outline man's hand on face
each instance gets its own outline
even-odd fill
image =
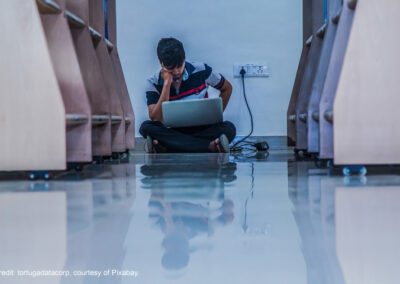
[[[161,75],[164,81],[164,85],[171,85],[173,81],[173,77],[170,71],[169,71],[163,67],[161,71]]]

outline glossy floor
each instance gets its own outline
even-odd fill
[[[262,155],[253,157],[206,154],[180,154],[148,155],[137,152],[132,155],[130,163],[118,164],[92,165],[80,173],[71,172],[60,176],[49,182],[7,181],[3,179],[0,184],[0,283],[155,283],[218,283],[360,284],[364,283],[378,284],[400,283],[400,175],[384,170],[386,174],[347,178],[340,175],[329,175],[327,171],[315,169],[314,163],[290,161],[292,156],[286,151],[273,151],[270,156]],[[35,273],[51,273],[59,275],[33,277]]]

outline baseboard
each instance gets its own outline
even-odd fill
[[[248,138],[248,141],[254,142],[267,141],[269,145],[271,150],[279,150],[286,149],[288,148],[287,143],[287,136],[253,136]],[[145,139],[142,137],[137,137],[135,138],[136,142],[136,150],[139,151],[143,151]],[[237,136],[233,142],[234,144],[237,140],[238,141],[244,137],[245,136]]]
[[[286,149],[288,148],[287,143],[287,136],[252,136],[248,138],[248,141],[253,142],[259,142],[266,141],[269,145],[271,150],[272,149]],[[238,136],[234,139],[233,143],[243,138],[245,136]]]

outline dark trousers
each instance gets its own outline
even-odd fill
[[[236,128],[231,122],[227,121],[213,125],[181,128],[168,128],[158,121],[151,121],[149,120],[142,123],[139,132],[145,138],[149,136],[159,141],[162,146],[166,147],[169,152],[196,152],[200,153],[205,152],[209,152],[208,148],[211,141],[219,137],[220,135],[225,134],[230,142],[232,142],[236,135]]]

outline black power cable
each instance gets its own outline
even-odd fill
[[[244,74],[245,76],[246,72],[243,67],[240,71],[241,76],[242,80],[243,92],[244,97],[248,112],[249,112],[251,124],[251,129],[249,134],[238,141],[231,147],[231,151],[234,152],[241,152],[246,149],[246,150],[255,151],[267,151],[269,150],[269,146],[267,142],[254,142],[246,141],[252,134],[254,129],[254,125],[253,116],[249,105],[247,99],[245,85],[245,79]]]

